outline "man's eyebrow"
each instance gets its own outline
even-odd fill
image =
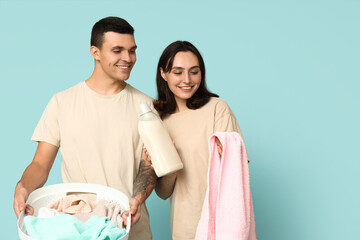
[[[117,46],[112,47],[111,50],[113,50],[117,49],[121,50],[126,49],[122,46],[117,45]],[[137,46],[136,45],[132,47],[129,49],[133,50],[137,49]]]
[[[120,46],[117,45],[117,46],[112,47],[111,50],[118,49],[124,49],[124,47]]]

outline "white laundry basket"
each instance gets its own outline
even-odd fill
[[[46,186],[38,189],[32,192],[27,199],[26,203],[30,205],[34,208],[34,216],[37,216],[40,207],[46,207],[57,200],[65,196],[69,193],[93,193],[97,194],[97,200],[104,199],[111,203],[115,202],[119,204],[125,208],[125,210],[129,210],[129,200],[127,196],[123,193],[117,190],[103,185],[83,183],[66,183],[62,184],[58,184]],[[24,216],[25,214],[23,210],[20,215],[17,223],[18,227],[18,233],[21,240],[35,240],[27,235],[24,226]],[[129,236],[130,227],[131,221],[131,216],[130,213],[127,219],[126,234],[118,240],[127,240]]]

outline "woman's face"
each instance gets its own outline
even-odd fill
[[[201,72],[198,59],[197,59],[196,55],[189,51],[187,52],[179,52],[175,55],[172,68],[169,72],[164,73],[162,68],[161,70],[160,68],[161,74],[164,79],[168,84],[169,88],[172,92],[178,105],[181,104],[186,103],[186,100],[192,97],[195,93],[199,87],[201,82]]]

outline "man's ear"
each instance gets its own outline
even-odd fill
[[[91,46],[90,48],[90,52],[92,56],[93,56],[95,60],[99,60],[100,56],[100,49],[99,49],[95,46]]]
[[[166,81],[167,81],[166,78],[166,76],[162,68],[160,66],[160,71],[162,78]]]

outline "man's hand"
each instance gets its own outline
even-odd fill
[[[55,159],[58,149],[58,147],[48,143],[44,142],[39,142],[34,158],[30,165],[26,168],[20,180],[16,186],[14,196],[14,205],[13,205],[16,216],[19,217],[20,213],[25,210],[25,215],[31,215],[34,213],[34,209],[30,206],[25,204],[28,197],[31,192],[36,189],[42,187],[45,183],[48,177],[50,171]]]
[[[122,216],[124,225],[125,227],[127,224],[127,218],[129,215],[130,212],[131,216],[131,226],[135,225],[139,220],[141,216],[141,205],[139,201],[135,198],[131,198],[129,202],[130,207],[130,211],[125,211]]]
[[[17,217],[18,218],[19,218],[20,213],[25,210],[25,214],[28,215],[33,215],[34,211],[34,210],[30,205],[26,204],[26,201],[28,197],[29,193],[22,185],[18,183],[15,189],[14,200],[14,210]]]

